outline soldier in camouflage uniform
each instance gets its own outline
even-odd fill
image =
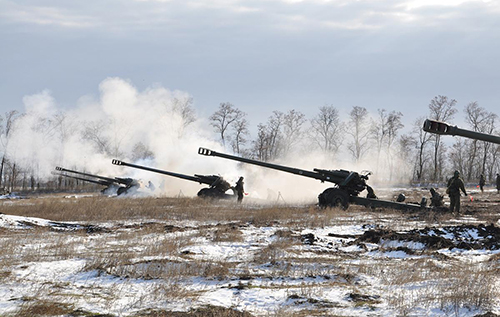
[[[485,178],[483,174],[481,174],[480,177],[479,184],[481,192],[484,192]]]
[[[443,207],[443,195],[440,195],[434,188],[430,188],[431,198],[431,202],[430,206],[433,207]]]
[[[450,211],[454,213],[455,209],[458,214],[460,211],[460,189],[467,197],[467,194],[465,188],[464,183],[460,175],[459,171],[455,171],[453,177],[448,180],[447,188],[447,192],[450,198]]]
[[[244,186],[243,177],[240,177],[235,186],[234,185],[234,190],[236,193],[238,198],[237,199],[238,202],[241,203],[243,199],[244,195]]]

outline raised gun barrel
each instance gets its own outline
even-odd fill
[[[341,170],[333,170],[315,169],[311,171],[274,164],[250,159],[231,155],[217,152],[212,150],[200,147],[197,154],[208,156],[215,156],[246,163],[282,171],[319,180],[322,182],[329,182],[337,184],[339,188],[345,191],[350,195],[357,196],[362,191],[368,187],[364,181],[368,179],[368,175],[361,175],[356,172]]]
[[[202,197],[221,198],[227,198],[225,192],[232,187],[220,176],[216,175],[202,175],[196,174],[193,176],[177,173],[167,171],[144,166],[134,164],[115,159],[111,160],[113,165],[125,166],[144,170],[178,178],[195,182],[202,184],[210,185],[210,188],[203,188],[198,192],[198,196]]]
[[[319,173],[280,165],[259,161],[245,158],[231,155],[217,152],[209,149],[200,147],[197,154],[208,156],[215,156],[246,163],[260,166],[264,167],[278,170],[290,173],[317,179],[323,181],[331,181],[326,177]]]
[[[126,166],[144,170],[162,174],[183,179],[200,183],[211,185],[215,180],[211,181],[208,179],[203,175],[199,175],[191,176],[167,171],[153,168],[129,163],[115,159],[113,159],[112,162],[113,165]]]
[[[67,169],[57,166],[55,169],[58,171],[72,173],[89,177],[100,179],[104,180],[111,183],[118,183],[119,181],[117,179],[109,177],[106,177],[98,175],[81,172],[76,171]]]
[[[423,131],[436,134],[445,135],[460,136],[476,140],[479,140],[493,143],[500,144],[500,137],[488,134],[481,133],[469,130],[462,129],[451,125],[447,123],[434,120],[426,119],[423,125]]]
[[[104,186],[109,186],[113,184],[104,180],[95,180],[81,177],[75,176],[70,175],[62,173],[54,173],[54,175],[62,176],[79,180],[96,184]]]
[[[81,175],[99,180],[102,180],[102,182],[97,182],[101,184],[101,185],[108,186],[108,189],[113,188],[117,188],[117,194],[120,195],[136,189],[141,186],[137,181],[131,178],[122,178],[118,177],[112,178],[88,173],[80,172],[73,170],[71,170],[57,166],[55,169],[61,172],[73,173],[79,175]]]

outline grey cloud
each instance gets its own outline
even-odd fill
[[[0,52],[0,68],[5,71],[0,74],[0,105],[3,109],[20,104],[24,95],[50,88],[59,102],[70,105],[81,96],[96,91],[97,84],[110,75],[130,79],[140,90],[158,81],[169,89],[181,89],[193,95],[196,103],[203,107],[217,107],[219,102],[230,101],[242,107],[308,107],[312,109],[330,102],[345,106],[357,105],[394,108],[402,104],[425,105],[435,94],[447,94],[466,103],[475,97],[490,101],[498,97],[493,84],[497,79],[499,47],[499,3],[474,1],[455,6],[424,6],[411,9],[401,1],[308,1],[296,2],[253,0],[239,1],[222,0],[202,1],[177,0],[165,1],[94,1],[38,0],[10,1],[0,0],[0,39],[5,45]]]

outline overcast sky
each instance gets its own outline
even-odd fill
[[[312,117],[322,105],[335,105],[345,116],[352,106],[363,106],[374,112],[380,108],[403,111],[406,121],[427,113],[429,101],[435,96],[444,95],[457,100],[460,111],[470,101],[478,101],[481,106],[500,115],[500,28],[500,1],[465,0],[381,1],[327,0],[199,0],[84,0],[0,0],[0,110],[23,109],[23,96],[35,94],[48,88],[61,107],[73,108],[80,97],[91,94],[97,97],[99,83],[109,77],[118,77],[128,80],[140,90],[157,84],[172,90],[181,90],[193,95],[195,106],[201,116],[208,116],[223,102],[230,102],[249,114],[252,126],[264,122],[273,110],[297,109]]]

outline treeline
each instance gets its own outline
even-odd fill
[[[383,174],[385,181],[402,181],[418,183],[441,182],[449,178],[454,169],[461,171],[466,181],[473,182],[479,179],[481,173],[491,181],[500,170],[500,146],[486,142],[458,137],[454,138],[427,133],[421,129],[425,118],[452,122],[459,113],[456,100],[443,96],[436,96],[429,102],[427,115],[415,119],[411,127],[404,129],[403,112],[378,109],[376,113],[369,113],[365,107],[353,106],[346,119],[342,120],[338,110],[334,105],[320,107],[315,117],[309,118],[299,111],[291,110],[287,112],[273,111],[267,122],[257,124],[257,135],[251,139],[249,132],[249,125],[245,113],[230,103],[221,103],[219,108],[209,119],[222,144],[229,145],[234,152],[240,155],[263,161],[285,160],[291,156],[300,156],[318,150],[335,162],[344,153],[345,159],[371,167],[377,174]],[[477,102],[471,102],[464,107],[463,112],[467,126],[463,128],[483,133],[498,135],[498,116],[479,106]]]
[[[467,182],[475,182],[483,173],[490,182],[500,170],[500,145],[470,139],[445,137],[424,132],[421,127],[426,118],[442,121],[453,122],[457,115],[463,114],[466,124],[463,128],[479,132],[498,135],[498,116],[484,109],[476,102],[470,102],[459,112],[456,100],[443,96],[436,96],[429,102],[427,114],[414,120],[410,127],[403,126],[403,112],[380,109],[371,113],[364,107],[354,106],[343,118],[335,106],[329,105],[319,107],[315,115],[309,118],[299,111],[293,109],[285,112],[273,111],[267,120],[252,128],[245,112],[229,102],[221,103],[219,107],[208,119],[209,125],[205,129],[212,129],[214,138],[227,150],[239,155],[263,161],[292,162],[297,158],[306,158],[311,155],[322,155],[331,165],[322,167],[334,169],[344,168],[348,164],[370,168],[379,182],[424,183],[441,182],[448,178],[455,169],[460,170]],[[0,170],[0,188],[7,190],[33,190],[45,188],[95,188],[93,184],[83,185],[78,180],[64,179],[41,172],[39,154],[36,145],[30,145],[19,154],[24,144],[11,145],[22,141],[18,136],[22,131],[29,130],[34,135],[40,135],[38,143],[57,141],[56,145],[52,144],[53,150],[62,153],[68,140],[82,142],[82,149],[89,147],[104,158],[121,157],[134,161],[155,158],[156,154],[153,145],[128,138],[126,127],[132,123],[110,118],[95,120],[80,120],[62,111],[48,116],[9,111],[0,120],[1,159]],[[192,97],[168,99],[169,109],[158,118],[168,129],[175,130],[174,136],[181,140],[191,130],[198,130],[203,121],[197,119]],[[175,122],[165,122],[173,117]],[[78,170],[78,166],[69,166]]]

